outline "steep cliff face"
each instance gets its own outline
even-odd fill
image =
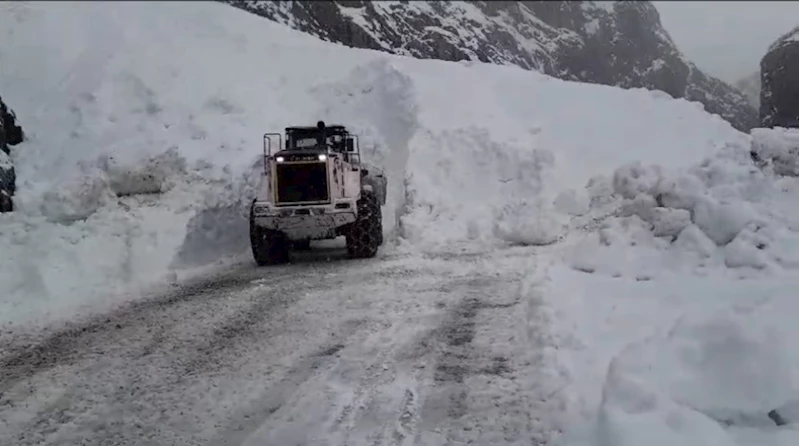
[[[779,38],[771,45],[760,63],[761,69],[760,118],[763,127],[799,127],[799,25],[792,30]]]
[[[639,87],[662,90],[673,96],[701,102],[709,112],[717,113],[737,128],[746,131],[758,124],[757,112],[741,92],[719,80],[706,75],[685,59],[660,23],[659,15],[653,3],[634,1],[612,2],[527,1],[467,2],[443,1],[432,2],[410,1],[288,1],[226,0],[232,5],[324,39],[354,47],[372,49],[416,57],[449,60],[475,60],[499,64],[513,64],[564,79],[634,88]]]

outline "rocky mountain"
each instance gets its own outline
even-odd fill
[[[12,110],[0,99],[0,213],[5,212],[13,211],[13,196],[16,190],[16,177],[14,167],[11,161],[10,154],[10,146],[18,144],[24,140],[24,133],[21,127],[16,121],[16,116]]]
[[[733,85],[734,87],[741,91],[755,108],[759,108],[761,85],[761,73],[758,71],[737,81]]]
[[[780,126],[785,127],[799,127],[799,25],[797,27],[777,39],[768,49],[760,64],[761,70],[760,116],[762,127],[768,127]]]
[[[642,1],[601,2],[597,1],[501,1],[487,2],[437,1],[287,1],[221,0],[232,5],[321,38],[353,47],[373,49],[395,54],[455,61],[471,60],[501,64],[513,64],[564,79],[634,88],[639,87],[662,90],[675,97],[701,102],[708,111],[720,115],[738,129],[746,131],[758,124],[757,111],[742,93],[726,83],[705,74],[683,56],[661,24],[658,12],[652,2]]]

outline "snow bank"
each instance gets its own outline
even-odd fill
[[[763,167],[769,166],[776,174],[796,177],[799,176],[799,130],[795,129],[775,128],[771,129],[767,128],[758,128],[752,130],[752,151],[757,163]]]
[[[795,327],[799,214],[799,182],[789,169],[776,172],[779,159],[784,167],[792,164],[795,134],[781,129],[755,129],[750,137],[727,142],[717,153],[685,168],[668,168],[657,164],[629,163],[614,170],[612,175],[593,177],[585,189],[590,209],[572,220],[566,249],[552,261],[566,263],[553,266],[548,300],[555,308],[556,331],[561,340],[560,360],[567,365],[569,389],[564,392],[575,427],[560,443],[564,445],[603,445],[648,444],[725,445],[796,444],[799,439],[799,388],[799,358],[790,343],[799,336]]]
[[[108,301],[108,288],[128,290],[169,277],[186,268],[247,257],[246,209],[257,181],[262,133],[320,119],[347,124],[358,134],[366,160],[383,166],[390,183],[384,219],[388,240],[402,239],[413,249],[448,249],[455,243],[549,244],[563,237],[569,217],[584,212],[589,198],[581,191],[589,177],[639,159],[669,167],[692,161],[741,136],[722,119],[705,113],[700,105],[651,92],[565,82],[513,67],[417,60],[329,44],[221,3],[49,3],[25,2],[6,9],[0,19],[0,86],[27,127],[29,139],[14,152],[18,178],[17,215],[3,217],[0,293],[4,303],[3,320],[19,322],[48,308],[64,316],[73,304]]]
[[[571,258],[572,267],[587,272],[598,272],[616,276],[625,275],[650,278],[654,275],[667,274],[679,271],[703,274],[714,267],[721,266],[737,271],[733,275],[748,275],[793,270],[799,265],[799,237],[796,232],[799,214],[795,209],[798,180],[778,175],[791,173],[787,166],[794,162],[795,135],[780,130],[754,129],[751,142],[743,140],[730,143],[697,165],[680,169],[668,169],[658,165],[632,163],[616,169],[611,178],[596,178],[593,184],[604,183],[605,187],[591,195],[595,200],[590,216],[609,216],[575,248]]]
[[[698,312],[681,317],[673,327],[627,347],[609,363],[598,412],[591,428],[566,440],[564,444],[628,445],[645,444],[724,445],[749,444],[774,444],[775,438],[799,440],[799,431],[786,432],[782,425],[799,422],[795,412],[799,395],[796,380],[799,376],[799,359],[789,346],[796,333],[792,318],[785,315],[795,313],[798,304],[790,294],[777,294],[763,301],[728,309]]]
[[[648,281],[583,274],[563,266],[552,266],[546,295],[553,310],[554,336],[558,339],[559,363],[563,365],[565,382],[559,395],[565,402],[571,430],[556,444],[568,446],[647,444],[724,445],[796,444],[799,439],[799,355],[792,345],[797,336],[795,317],[798,303],[794,294],[799,283],[793,276],[732,280],[723,274],[685,275],[669,279],[655,278]]]

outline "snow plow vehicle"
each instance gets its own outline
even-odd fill
[[[259,266],[288,263],[291,249],[309,250],[311,240],[333,239],[345,235],[347,252],[350,258],[373,258],[383,242],[382,216],[381,207],[386,201],[386,178],[379,169],[362,163],[357,136],[353,135],[342,125],[327,126],[320,120],[315,127],[289,127],[285,129],[285,138],[279,133],[264,133],[264,169],[259,187],[250,209],[250,239],[253,256]],[[273,143],[277,148],[273,154]]]

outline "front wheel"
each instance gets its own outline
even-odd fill
[[[250,235],[251,247],[254,259],[258,266],[274,265],[288,263],[289,259],[289,243],[284,234],[278,231],[268,229],[257,226],[251,212],[250,225]]]
[[[13,211],[13,200],[11,196],[4,190],[0,190],[0,213],[11,212]]]
[[[346,240],[347,252],[351,258],[370,258],[375,256],[382,241],[382,218],[379,203],[375,195],[369,192],[364,192],[357,204],[357,220],[353,222],[346,235]]]

